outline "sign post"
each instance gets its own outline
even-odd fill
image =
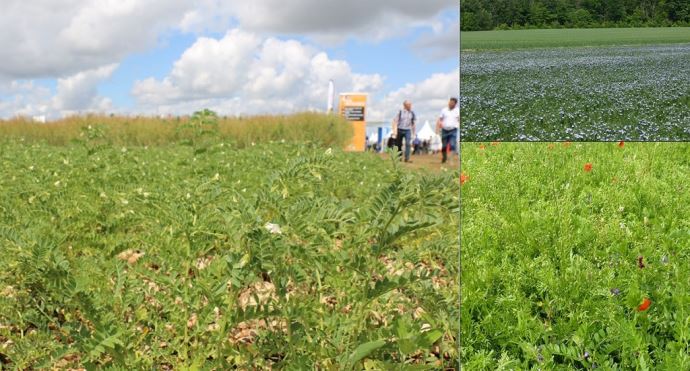
[[[335,92],[335,88],[333,80],[330,80],[329,83],[328,97],[327,112],[328,114],[332,114],[334,111]]]
[[[357,151],[361,152],[365,151],[366,145],[366,107],[368,95],[364,93],[344,93],[340,95],[340,115],[352,124],[354,133],[353,140],[346,148],[347,151]]]
[[[378,127],[378,138],[377,142],[378,146],[378,152],[383,152],[383,127]]]

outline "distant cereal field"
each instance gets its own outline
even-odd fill
[[[690,27],[675,27],[673,28],[637,28],[559,29],[493,31],[462,32],[462,48],[468,50],[505,49],[584,46],[625,45],[683,43],[690,43]]]

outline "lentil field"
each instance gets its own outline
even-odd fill
[[[466,370],[507,370],[530,369],[555,370],[587,369],[624,370],[690,370],[690,188],[687,178],[690,173],[690,143],[567,143],[465,143],[462,147],[462,247],[461,362]]]
[[[317,146],[269,142],[238,149],[221,141],[204,145],[203,150],[180,144],[132,147],[90,143],[87,139],[60,146],[11,140],[0,143],[0,287],[0,368],[21,369],[323,369],[452,369],[457,366],[458,288],[459,172],[446,169],[433,172],[412,171],[373,155],[350,154]]]
[[[489,141],[690,141],[690,43],[659,45],[553,48],[540,48],[485,51],[463,51],[461,68],[462,90],[461,105],[463,120],[461,131],[462,141],[472,142]]]

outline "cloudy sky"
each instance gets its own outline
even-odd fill
[[[250,0],[2,0],[0,7],[0,118],[44,115],[55,118],[74,113],[97,112],[128,114],[186,114],[202,108],[210,108],[227,115],[246,115],[262,113],[286,113],[308,110],[325,110],[329,78],[334,80],[337,92],[358,91],[371,93],[369,121],[389,120],[404,99],[411,99],[419,116],[430,120],[458,90],[458,0]]]

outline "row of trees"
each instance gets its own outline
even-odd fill
[[[461,22],[462,31],[519,28],[554,28],[615,27],[630,26],[634,27],[649,26],[690,26],[690,0],[461,0],[462,11]]]

